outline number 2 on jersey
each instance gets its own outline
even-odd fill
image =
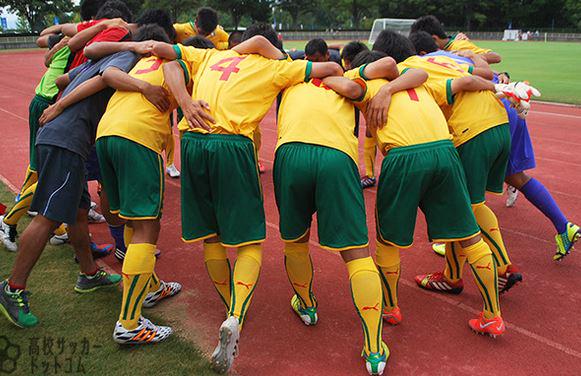
[[[150,72],[155,71],[160,67],[163,61],[161,58],[153,58],[146,61],[147,62],[152,62],[152,64],[149,68],[137,70],[135,73],[137,75],[145,74]]]
[[[238,56],[236,57],[232,57],[220,60],[219,62],[211,66],[210,68],[212,71],[216,71],[223,72],[219,79],[222,81],[227,81],[232,73],[238,73],[241,69],[237,67],[240,62],[246,58],[246,56]],[[230,63],[227,66],[226,63]]]

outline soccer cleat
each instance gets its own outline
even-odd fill
[[[7,250],[12,252],[16,252],[18,248],[16,241],[18,236],[17,229],[15,225],[9,225],[4,222],[4,216],[0,216],[0,237],[4,245]]]
[[[449,280],[444,276],[443,272],[434,272],[436,273],[425,274],[416,276],[415,280],[419,287],[428,290],[432,291],[448,293],[453,294],[460,294],[463,290],[463,283],[462,278],[455,282]]]
[[[506,207],[514,207],[516,203],[518,196],[519,191],[514,187],[509,185],[507,187],[507,192]]]
[[[172,178],[179,178],[181,174],[174,164],[172,164],[166,168],[166,173]]]
[[[238,346],[240,334],[239,323],[237,317],[231,316],[222,323],[219,332],[219,344],[215,349],[211,357],[211,366],[217,373],[226,373],[231,367],[234,361],[234,359],[238,354]]]
[[[151,308],[157,304],[162,300],[176,295],[182,290],[182,284],[175,282],[165,282],[160,280],[160,287],[157,291],[148,293],[143,303],[143,307],[147,308]]]
[[[106,222],[106,220],[104,216],[96,211],[97,204],[95,202],[91,202],[90,208],[88,214],[88,219],[89,223],[102,223]]]
[[[114,286],[118,284],[122,279],[121,275],[115,274],[110,274],[101,269],[100,268],[94,276],[88,276],[80,272],[74,289],[78,293],[86,293],[95,291],[102,288]]]
[[[565,256],[569,255],[575,244],[579,239],[581,235],[580,227],[576,225],[571,223],[567,223],[567,228],[565,232],[557,235],[555,237],[557,248],[556,254],[552,257],[554,261],[561,261]]]
[[[22,290],[11,291],[8,285],[8,281],[6,280],[0,283],[0,310],[8,319],[11,322],[15,325],[21,328],[27,328],[32,327],[38,324],[38,318],[31,313],[29,307],[28,298],[29,292]]]
[[[400,308],[396,306],[397,307],[391,308],[393,309],[384,308],[382,312],[382,318],[389,324],[395,326],[395,325],[399,325],[402,321],[403,319]]]
[[[69,242],[69,238],[68,233],[65,233],[61,235],[53,235],[49,240],[49,244],[54,245],[52,246],[57,246],[65,244]]]
[[[141,316],[138,321],[138,326],[134,329],[129,330],[125,329],[119,321],[116,324],[113,334],[113,340],[119,344],[130,345],[135,345],[157,343],[166,339],[171,335],[173,331],[171,327],[163,326],[157,326],[147,319]]]
[[[28,216],[33,217],[37,216],[38,214],[38,212],[29,210],[27,212]]]
[[[389,347],[382,341],[382,354],[378,352],[375,353],[365,354],[365,350],[362,351],[362,356],[365,360],[367,370],[370,375],[382,375],[385,369],[387,361],[390,355]]]
[[[432,245],[432,249],[434,252],[435,253],[440,256],[445,256],[446,247],[445,243],[433,243]]]
[[[293,310],[305,325],[311,326],[317,324],[318,320],[317,307],[303,307],[299,297],[295,294],[291,299],[291,306]]]
[[[494,338],[501,335],[505,332],[506,328],[503,320],[500,316],[489,319],[485,319],[482,311],[477,318],[469,320],[468,324],[472,330],[479,334],[488,335]]]
[[[360,180],[361,185],[363,189],[369,188],[375,186],[376,182],[376,178],[375,177],[363,176]]]
[[[515,285],[523,280],[522,274],[518,271],[517,267],[512,264],[507,267],[507,271],[503,274],[498,276],[498,290],[501,295],[511,289]]]
[[[94,242],[90,242],[90,246],[92,253],[94,259],[96,259],[108,256],[112,251],[114,246],[111,244],[103,244],[99,245]]]

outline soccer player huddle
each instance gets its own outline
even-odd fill
[[[181,292],[182,285],[158,278],[155,268],[164,194],[165,163],[161,155],[173,146],[172,124],[175,112],[180,112],[182,241],[202,242],[205,267],[227,311],[211,361],[216,372],[228,372],[237,354],[240,335],[260,274],[266,223],[257,152],[260,146],[259,124],[276,101],[278,105],[278,133],[273,172],[275,197],[280,216],[280,235],[284,243],[284,265],[293,290],[291,308],[305,325],[317,325],[318,317],[309,244],[312,216],[317,213],[319,246],[339,253],[347,268],[353,301],[363,327],[363,358],[369,375],[383,374],[390,351],[382,339],[382,324],[397,325],[404,319],[398,301],[401,250],[412,246],[418,207],[426,217],[429,238],[445,257],[444,270],[415,277],[420,288],[457,295],[463,288],[463,267],[467,261],[483,299],[483,312],[468,322],[473,331],[495,337],[505,332],[498,296],[522,281],[522,274],[510,261],[495,213],[486,205],[485,192],[502,193],[504,181],[519,190],[553,222],[557,230],[555,261],[567,256],[580,235],[579,228],[568,221],[543,185],[523,172],[535,166],[525,120],[532,96],[541,94],[525,82],[511,82],[507,73],[495,73],[489,66],[502,60],[497,53],[477,47],[462,34],[448,37],[435,16],[418,18],[409,37],[387,30],[379,35],[371,50],[359,41],[342,46],[338,65],[323,40],[308,42],[303,59],[292,60],[284,51],[276,32],[269,25],[255,24],[229,36],[219,25],[216,11],[201,7],[194,22],[175,24],[164,10],[147,10],[133,23],[131,12],[121,0],[84,0],[81,4],[82,23],[52,26],[42,33],[38,43],[47,47],[46,70],[30,106],[30,166],[17,204],[2,220],[2,240],[8,250],[19,251],[9,278],[0,285],[0,311],[18,327],[34,327],[39,321],[30,309],[25,283],[48,241],[64,222],[80,268],[75,291],[85,293],[123,283],[123,297],[112,339],[121,344],[148,344],[162,341],[172,335],[172,328],[153,324],[141,311]],[[86,181],[98,179],[103,210],[115,242],[115,256],[123,263],[121,276],[99,269],[94,260],[105,251],[92,249],[87,220],[91,202]],[[374,165],[376,149],[384,155],[377,187],[376,218],[376,260],[371,259],[363,189],[376,183]],[[365,159],[366,175],[360,178],[358,167],[358,110],[366,119]],[[38,213],[17,242],[16,223],[28,209]],[[236,263],[231,267],[226,248],[236,248]]]

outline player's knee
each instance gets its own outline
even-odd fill
[[[474,244],[463,249],[469,263],[472,264],[476,263],[479,260],[484,257],[491,255],[492,253],[488,245],[481,239],[480,241]]]
[[[238,248],[238,261],[242,258],[252,259],[253,261],[257,263],[260,268],[262,261],[262,244],[252,244],[244,246]]]
[[[468,239],[460,241],[460,245],[462,248],[466,248],[471,246],[477,243],[482,240],[481,234],[479,233],[474,236]]]
[[[509,176],[505,179],[506,183],[518,189],[518,190],[522,189],[523,186],[532,178],[523,172],[520,172]]]

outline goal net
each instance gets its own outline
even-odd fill
[[[383,18],[381,19],[377,19],[374,21],[368,42],[369,44],[373,44],[381,31],[386,30],[392,30],[407,36],[409,35],[411,26],[415,21],[415,19],[403,19]]]

